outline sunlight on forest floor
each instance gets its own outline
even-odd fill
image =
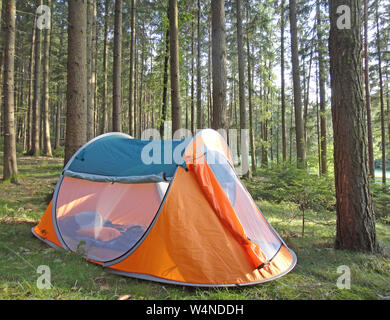
[[[30,230],[39,220],[51,198],[52,193],[62,168],[63,162],[62,158],[22,157],[17,159],[20,173],[19,185],[7,184],[0,184],[0,299],[116,299],[122,295],[129,294],[131,299],[390,299],[390,261],[388,248],[385,256],[346,252],[333,249],[336,225],[334,212],[314,212],[310,210],[306,212],[305,235],[301,237],[301,216],[295,204],[289,203],[276,204],[262,199],[256,199],[263,213],[285,241],[297,254],[298,264],[292,272],[275,281],[254,286],[228,289],[203,289],[169,285],[122,277],[108,273],[99,266],[85,261],[82,257],[63,251],[54,249],[34,237]],[[43,264],[50,266],[52,288],[47,290],[38,289],[36,283],[38,278],[37,267]],[[336,283],[339,276],[337,269],[341,264],[351,268],[351,290],[338,289]],[[383,245],[390,249],[390,225],[377,223],[378,237]]]
[[[382,181],[382,170],[380,169],[376,169],[375,172],[375,180],[377,183],[381,183]],[[387,178],[386,183],[387,185],[390,184],[390,171],[387,171],[386,174],[386,180]]]

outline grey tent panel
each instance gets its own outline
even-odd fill
[[[120,177],[110,176],[106,176],[93,174],[74,172],[70,170],[64,170],[64,176],[75,178],[97,182],[123,183],[124,184],[134,184],[151,183],[166,182],[165,174],[163,172],[157,175],[135,176]]]

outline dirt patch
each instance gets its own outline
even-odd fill
[[[0,223],[3,224],[10,225],[14,225],[27,224],[33,226],[37,224],[37,222],[31,219],[7,218],[0,218]]]

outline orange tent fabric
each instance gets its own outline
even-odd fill
[[[205,196],[216,214],[243,247],[247,254],[250,261],[253,265],[254,268],[257,268],[265,263],[267,259],[257,244],[251,241],[246,234],[238,218],[225,193],[221,187],[203,155],[196,158],[195,161],[188,161],[187,166],[189,170],[194,172],[198,183]]]
[[[38,225],[34,228],[33,229],[33,233],[37,236],[50,242],[56,245],[57,246],[62,248],[62,246],[59,241],[55,232],[52,220],[52,202],[51,200],[49,205],[45,211]]]

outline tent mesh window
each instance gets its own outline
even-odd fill
[[[94,260],[104,262],[114,260],[129,251],[142,237],[153,220],[167,191],[168,182],[137,184],[128,184],[101,182],[95,182],[68,177],[64,177],[57,199],[56,215],[58,228],[65,243],[71,250]]]

